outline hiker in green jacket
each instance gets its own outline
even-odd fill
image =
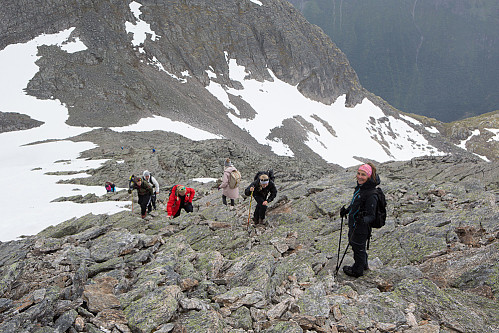
[[[132,193],[132,190],[136,189],[138,193],[138,202],[141,207],[141,217],[144,218],[146,217],[146,211],[151,199],[151,197],[153,194],[153,189],[147,181],[143,181],[140,176],[136,176],[131,179],[129,190],[128,189],[128,193]]]

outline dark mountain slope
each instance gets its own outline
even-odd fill
[[[392,105],[403,111],[427,116],[447,122],[496,110],[499,104],[497,89],[499,85],[499,41],[497,33],[499,29],[499,4],[496,0],[474,1],[463,0],[453,1],[432,1],[402,0],[359,1],[291,0],[310,22],[322,28],[348,57],[365,88],[388,101]]]

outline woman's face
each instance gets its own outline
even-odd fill
[[[359,170],[358,170],[356,175],[357,181],[360,185],[364,184],[368,179],[369,178],[366,173],[365,171]]]

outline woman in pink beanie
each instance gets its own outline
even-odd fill
[[[341,218],[348,215],[348,227],[349,225],[348,239],[353,251],[354,263],[352,266],[344,266],[343,270],[348,276],[361,277],[368,268],[368,257],[366,249],[367,240],[369,239],[371,231],[370,223],[374,222],[378,202],[378,198],[375,193],[376,186],[380,184],[380,180],[376,172],[375,166],[371,163],[367,163],[362,165],[358,168],[356,176],[357,182],[351,202],[348,208],[342,207],[340,211]]]

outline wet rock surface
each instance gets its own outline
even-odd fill
[[[264,168],[261,154],[246,155],[235,146],[207,142],[187,146],[188,157],[159,145],[155,153],[149,152],[139,134],[134,134],[137,142],[110,154],[117,141],[109,140],[84,155],[90,158],[110,158],[102,168],[90,171],[94,177],[71,180],[95,185],[109,176],[126,183],[129,174],[147,168],[155,174],[165,188],[180,181],[196,189],[195,212],[170,220],[163,210],[168,191],[160,192],[158,209],[143,220],[137,208],[112,215],[89,215],[50,227],[36,235],[0,244],[0,332],[387,332],[490,332],[499,330],[498,276],[499,246],[498,171],[494,164],[455,157],[424,158],[381,164],[378,169],[388,204],[387,226],[373,231],[369,252],[370,268],[363,277],[353,279],[340,272],[335,276],[338,252],[346,248],[346,226],[341,227],[339,208],[350,200],[355,183],[353,177],[355,170],[323,165],[303,165],[296,161],[271,157],[266,161],[275,165],[279,193],[269,210],[264,225],[248,224],[249,198],[241,197],[232,211],[223,206],[216,182],[200,183],[190,178],[200,176],[217,178],[221,175],[223,157],[230,156],[243,173],[243,187],[252,179],[255,169]],[[123,190],[100,197],[60,198],[80,202],[93,202],[101,200],[130,200],[130,195]],[[343,265],[352,264],[352,255],[348,252]],[[196,158],[203,158],[205,163],[198,163]],[[340,230],[343,234],[339,250]]]

